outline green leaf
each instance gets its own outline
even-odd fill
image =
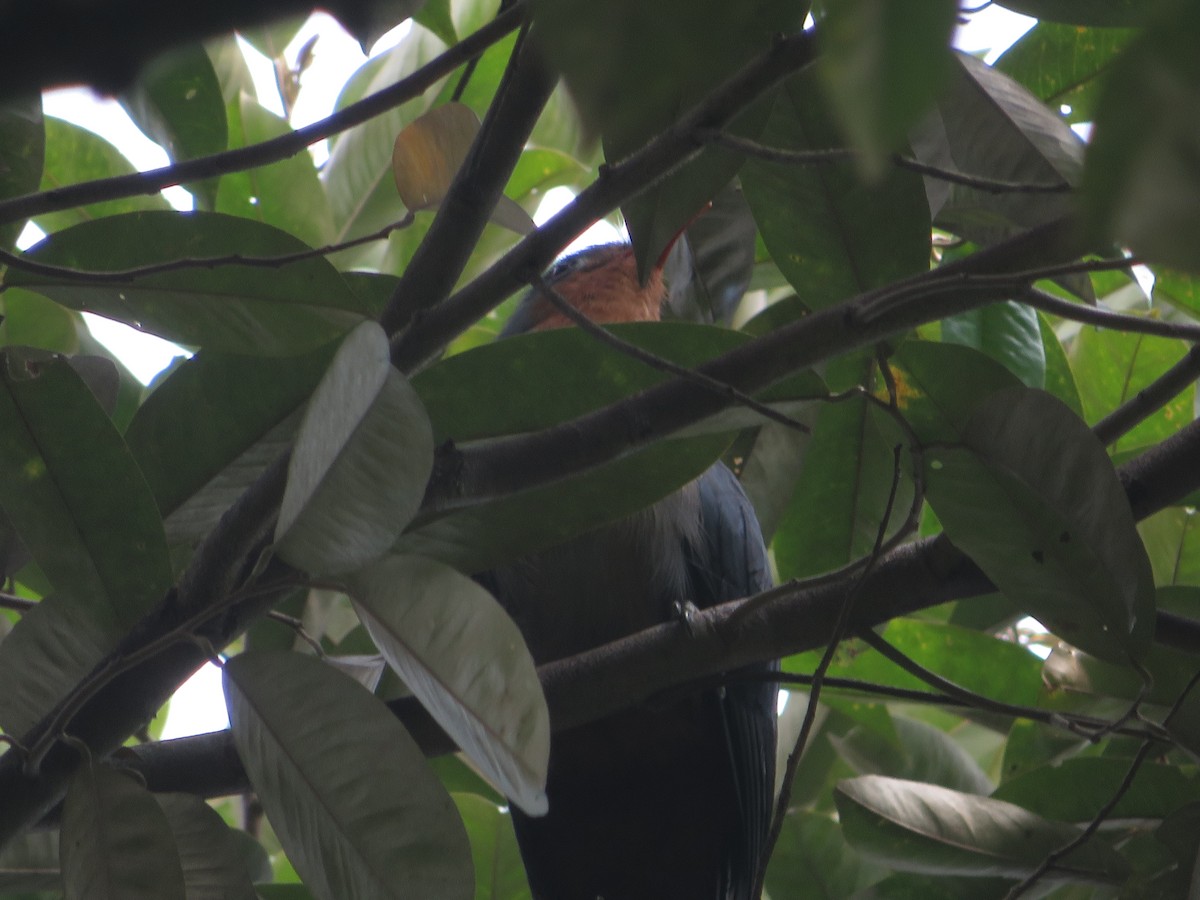
[[[821,309],[867,290],[928,269],[930,238],[928,208],[919,176],[897,170],[889,171],[883,180],[869,187],[861,184],[851,163],[811,166],[750,160],[741,173],[743,188],[771,257],[796,291],[802,305],[809,310]],[[842,146],[827,109],[822,106],[815,76],[804,71],[784,82],[760,139],[767,146],[790,150],[823,150]]]
[[[472,896],[471,859],[467,838],[450,799],[428,767],[418,746],[382,703],[354,681],[316,659],[291,653],[274,652],[238,655],[224,665],[224,684],[235,743],[272,825],[290,859],[315,895],[323,900],[429,897],[463,900]]]
[[[115,177],[133,173],[136,169],[117,148],[92,132],[72,123],[48,117],[45,121],[46,135],[46,157],[39,190],[47,191],[82,182]],[[85,221],[143,210],[170,210],[170,205],[160,193],[104,201],[35,215],[32,220],[47,233],[58,231]]]
[[[1046,316],[1039,312],[1038,319],[1043,344],[1046,367],[1044,388],[1059,399],[1080,418],[1084,418],[1083,407],[1075,377],[1062,344]]]
[[[515,836],[511,817],[494,804],[479,796],[468,794],[455,794],[454,798],[470,839],[476,874],[476,900],[529,900],[531,895]]]
[[[1193,759],[1200,757],[1200,697],[1194,689],[1178,704],[1176,714],[1167,725],[1168,732],[1180,747],[1188,751]]]
[[[266,26],[238,30],[238,35],[269,60],[284,59],[286,49],[296,37],[307,21],[307,15],[299,15],[273,22]]]
[[[1041,677],[1041,660],[1024,648],[1009,641],[963,627],[916,620],[896,619],[888,623],[882,635],[903,653],[939,675],[975,693],[1013,704],[1037,706]],[[928,690],[929,686],[871,649],[857,646],[854,652],[838,656],[830,670],[830,675],[912,690]],[[787,661],[788,671],[812,672],[820,658],[820,652],[812,652],[791,657]]]
[[[459,102],[448,102],[435,107],[404,127],[396,137],[393,148],[392,170],[398,194],[406,207],[411,211],[436,209],[445,197],[466,159],[480,129],[480,120],[471,108]],[[491,220],[496,224],[520,234],[530,233],[536,226],[525,210],[508,197],[502,194],[491,213]]]
[[[449,47],[459,42],[450,9],[450,0],[427,0],[414,15],[414,21],[433,33]]]
[[[538,430],[575,418],[673,377],[606,345],[577,329],[560,329],[516,336],[450,357],[415,376],[412,383],[428,409],[437,444],[449,438],[458,442]],[[625,323],[611,327],[613,334],[676,364],[692,367],[748,342],[749,336],[725,329],[688,323]],[[763,393],[759,399],[780,401],[823,396],[828,392],[813,373],[803,373]],[[544,390],[547,383],[556,385],[552,393]]]
[[[3,293],[3,319],[0,323],[0,342],[7,346],[26,346],[68,354],[79,352],[79,329],[86,328],[79,314],[65,309],[38,294],[18,288],[11,288]]]
[[[1076,25],[1110,27],[1130,26],[1141,24],[1155,5],[1144,0],[1004,0],[1000,5],[1019,13],[1040,19]]]
[[[387,32],[416,15],[425,4],[425,0],[384,0],[366,6],[358,10],[341,14],[341,20],[347,30],[358,40],[364,54],[369,53],[372,45]]]
[[[479,572],[564,541],[583,532],[637,512],[693,480],[718,460],[729,444],[729,435],[720,434],[658,443],[571,478],[509,496],[472,505],[424,521],[420,519],[398,540],[392,552],[430,557],[465,572]]]
[[[1096,817],[1117,794],[1130,770],[1130,760],[1111,758],[1074,758],[1053,766],[1045,766],[1024,773],[1005,782],[992,794],[994,798],[1017,804],[1039,815],[1063,821],[1086,824]],[[1188,803],[1200,802],[1200,784],[1194,776],[1188,776],[1178,767],[1145,763],[1139,767],[1132,781],[1108,816],[1109,820],[1134,819],[1161,819]]]
[[[1083,141],[1053,112],[1014,80],[968,55],[956,54],[955,75],[948,90],[939,98],[937,109],[914,128],[912,139],[915,156],[925,164],[966,175],[1025,185],[1077,185],[1083,169]],[[1022,230],[1057,219],[1073,211],[1074,202],[1070,192],[999,192],[986,190],[925,176],[926,191],[935,224],[978,244],[988,244]]]
[[[712,198],[712,206],[691,223],[672,248],[664,267],[664,278],[669,288],[666,304],[674,316],[685,320],[716,323],[729,326],[734,319],[749,284],[755,261],[757,227],[739,184],[729,185]]]
[[[1088,122],[1092,120],[1102,75],[1138,32],[1131,29],[1087,28],[1045,21],[1037,24],[997,59],[994,67],[1020,83],[1051,108],[1058,108],[1061,115],[1069,122]]]
[[[319,346],[351,328],[364,313],[356,296],[329,263],[318,257],[275,267],[230,265],[176,269],[120,282],[91,281],[84,277],[38,275],[9,268],[5,283],[29,287],[70,308],[95,312],[181,344],[255,355],[292,354]],[[175,261],[182,256],[201,259],[232,256],[277,257],[307,251],[306,245],[277,229],[244,219],[213,213],[150,212],[123,215],[84,223],[53,234],[30,250],[28,256],[38,263],[86,271],[111,272]]]
[[[75,688],[117,644],[124,632],[109,610],[85,607],[61,595],[52,595],[42,600],[24,614],[0,644],[0,681],[6,688],[0,695],[0,726],[11,735],[24,735]]]
[[[954,0],[846,0],[828,4],[818,32],[822,51],[818,67],[833,110],[852,146],[862,153],[862,168],[874,182],[883,176],[890,153],[906,148],[908,128],[929,108],[952,72],[949,45],[958,7]]]
[[[505,188],[504,195],[521,204],[525,210],[531,214],[535,213],[546,192],[556,187],[567,186],[578,189],[582,188],[590,178],[591,171],[571,155],[555,149],[527,148],[522,154]]]
[[[1077,380],[1086,420],[1093,424],[1124,403],[1134,400],[1138,393],[1157,379],[1188,352],[1188,346],[1182,341],[1152,336],[1084,326],[1071,346],[1069,358]],[[1189,386],[1141,422],[1114,445],[1115,451],[1127,451],[1159,443],[1193,421],[1195,386]]]
[[[1007,900],[1013,886],[1012,881],[1003,879],[941,876],[926,876],[903,873],[887,877],[854,895],[854,900],[946,900]],[[1040,883],[1021,895],[1029,900],[1039,900],[1054,891],[1056,885]],[[1082,900],[1071,894],[1071,900]]]
[[[517,627],[497,601],[477,583],[439,562],[412,556],[390,556],[348,577],[359,615],[391,667],[473,763],[518,806],[531,815],[543,815],[547,808],[545,787],[550,741],[549,715],[533,660]]]
[[[59,864],[59,843],[57,831],[31,830],[7,842],[0,854],[0,892],[7,896],[24,892],[55,891],[61,896],[62,885]],[[22,900],[42,900],[42,895],[35,895]]]
[[[4,290],[2,303],[3,319],[0,323],[0,345],[31,347],[64,354],[84,377],[119,430],[126,427],[142,398],[144,386],[115,354],[96,339],[80,313],[66,309],[40,294],[18,288]]]
[[[290,233],[312,247],[324,247],[333,242],[335,233],[329,201],[308,153],[301,153],[271,164],[221,176],[215,199],[216,211],[255,220]],[[249,146],[287,134],[292,130],[287,121],[278,117],[244,93],[228,109],[231,149]]]
[[[1139,533],[1146,547],[1154,572],[1155,584],[1161,586],[1180,585],[1200,585],[1200,522],[1194,509],[1176,506],[1167,508],[1138,523]]]
[[[429,759],[431,766],[437,773],[442,783],[453,796],[468,794],[483,798],[498,808],[506,804],[504,798],[494,787],[481,777],[461,754],[448,754]]]
[[[1024,878],[1038,868],[1047,854],[1073,841],[1081,831],[1069,825],[1041,818],[1013,804],[949,790],[938,786],[868,775],[840,782],[833,793],[846,838],[862,854],[901,871],[945,875]],[[1054,864],[1043,877],[1049,880],[1117,882],[1128,873],[1123,859],[1100,839],[1095,837]]]
[[[165,518],[168,538],[173,543],[201,536],[269,463],[290,447],[299,423],[296,413],[317,386],[337,347],[331,344],[303,356],[286,358],[238,356],[203,350],[179,366],[151,394],[139,408],[126,433],[126,441]]]
[[[118,100],[146,136],[163,147],[170,159],[175,162],[212,154],[226,149],[228,135],[224,105],[220,84],[208,55],[200,43],[174,48],[151,62],[142,69],[133,85],[118,96]],[[211,206],[217,186],[212,180],[194,186]]]
[[[136,780],[104,766],[90,764],[82,766],[69,784],[63,810],[60,850],[65,896],[74,900],[184,900],[186,895],[179,856],[166,817],[151,794]]]
[[[1182,309],[1194,317],[1200,312],[1200,278],[1157,266],[1153,270],[1155,277],[1152,298],[1156,305],[1163,302]]]
[[[961,344],[981,351],[1002,364],[1028,387],[1044,388],[1046,373],[1046,356],[1037,311],[1027,306],[1010,301],[984,307],[945,319],[942,323],[942,339],[947,342]]]
[[[688,0],[661,0],[655,3],[621,0],[600,5],[586,2],[539,2],[535,7],[541,45],[552,62],[562,71],[587,127],[602,137],[606,158],[612,163],[627,156],[752,59],[769,49],[774,34],[796,32],[802,23],[807,4],[773,0],[758,0],[749,11],[743,5],[708,2],[699,7]],[[742,160],[736,153],[709,147],[696,159],[623,207],[632,237],[640,275],[646,276],[674,237],[701,208],[736,172]],[[766,107],[759,107],[736,124],[753,134]]]
[[[1192,272],[1200,271],[1200,93],[1200,60],[1194,52],[1195,37],[1200,31],[1200,6],[1182,2],[1127,49],[1113,65],[1096,111],[1095,127],[1088,151],[1084,185],[1087,219],[1098,236],[1113,237],[1128,245],[1139,258]]]
[[[391,172],[391,158],[395,138],[402,128],[428,109],[436,94],[436,88],[422,97],[386,112],[340,135],[331,145],[330,155],[322,173],[333,216],[335,241],[340,242],[372,233],[400,219],[405,211],[396,193]],[[432,60],[445,49],[443,43],[424,29],[413,29],[407,37],[389,51],[366,62],[346,85],[337,101],[337,109],[386,87]],[[359,269],[366,260],[378,258],[379,249],[372,247],[341,254],[335,259],[340,268],[347,268],[354,262]]]
[[[889,740],[876,731],[858,725],[844,736],[829,737],[839,756],[859,774],[878,774],[938,785],[971,794],[986,795],[992,792],[993,784],[963,747],[946,733],[930,725],[893,714],[892,719],[896,740]]]
[[[0,358],[0,503],[57,592],[72,603],[98,611],[100,618],[131,625],[164,596],[172,581],[160,517],[152,495],[119,433],[88,387],[65,359],[10,347]]]
[[[166,817],[179,854],[187,900],[255,900],[256,896],[247,866],[240,854],[240,848],[221,816],[199,797],[188,794],[158,794],[155,798]]]
[[[351,571],[379,557],[393,542],[420,507],[433,462],[432,429],[416,392],[390,363],[387,337],[377,323],[365,322],[345,339],[309,403],[293,451],[275,533],[276,550],[282,558],[304,571],[329,574]]]
[[[1156,644],[1139,662],[1149,674],[1149,689],[1144,682],[1139,671],[1130,665],[1119,665],[1070,648],[1056,647],[1045,661],[1042,674],[1045,687],[1055,701],[1070,708],[1073,703],[1083,709],[1096,708],[1095,698],[1118,699],[1123,709],[1127,701],[1142,700],[1166,708],[1176,703],[1196,672],[1195,658],[1180,650]],[[1159,592],[1185,590],[1180,588],[1167,588]],[[1180,714],[1177,720],[1186,718]]]
[[[959,344],[912,340],[905,342],[892,359],[900,367],[892,369],[897,386],[897,400],[899,408],[917,436],[925,443],[954,441],[959,437],[978,403],[997,391],[1018,387],[1020,383],[1012,372],[975,348]]]
[[[979,405],[962,433],[962,446],[929,452],[925,460],[926,493],[952,541],[975,561],[1005,595],[1067,641],[1107,659],[1122,661],[1145,652],[1154,623],[1153,584],[1149,561],[1137,535],[1127,497],[1101,445],[1087,427],[1050,395],[1026,389],[1009,389],[992,394]]]
[[[740,478],[742,486],[754,509],[765,541],[770,544],[786,514],[798,480],[803,472],[805,453],[820,405],[809,403],[808,408],[792,416],[811,430],[806,434],[779,423],[769,422],[759,428],[752,447],[743,463]]]
[[[8,99],[0,105],[0,200],[35,192],[42,176],[47,140],[43,122],[41,98],[35,95]],[[11,221],[0,226],[0,246],[7,250],[12,247],[23,227],[23,221]]]
[[[830,571],[869,554],[875,544],[886,512],[898,464],[901,468],[900,482],[886,532],[891,535],[904,521],[912,502],[913,485],[903,461],[898,462],[892,450],[896,444],[889,430],[881,428],[872,405],[859,397],[842,402],[825,404],[819,412],[812,436],[806,447],[802,471],[772,544],[780,579],[799,578]]]
[[[855,892],[878,880],[887,870],[862,858],[845,840],[838,825],[829,817],[792,808],[788,813],[766,873],[766,887],[772,897],[784,897],[790,900],[838,900],[857,895]]]
[[[253,78],[238,40],[238,34],[230,34],[223,37],[212,38],[204,43],[222,90],[222,97],[226,106],[237,99],[242,92],[253,96],[257,95]]]

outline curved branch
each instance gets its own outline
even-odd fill
[[[68,283],[75,282],[89,284],[123,284],[157,274],[192,269],[213,269],[225,266],[240,266],[258,268],[276,269],[298,262],[328,255],[365,244],[386,239],[392,232],[410,227],[415,222],[415,214],[409,211],[405,216],[371,233],[341,242],[295,252],[270,256],[248,256],[236,254],[208,257],[178,257],[166,262],[115,270],[90,270],[43,263],[22,253],[11,253],[0,248],[0,262],[9,268]]]

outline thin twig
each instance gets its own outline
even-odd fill
[[[798,165],[826,165],[857,159],[861,155],[851,148],[832,148],[820,150],[794,150],[770,147],[746,138],[710,129],[702,129],[697,131],[697,138],[706,143],[712,143],[765,161]],[[935,166],[898,154],[893,154],[890,159],[894,166],[939,180],[970,187],[992,193],[1067,193],[1073,189],[1066,181],[1046,183],[1016,182],[968,174]]]
[[[1091,260],[1035,267],[1012,272],[984,273],[965,270],[960,261],[893,284],[873,292],[854,313],[856,321],[866,324],[879,320],[905,304],[917,284],[923,285],[925,295],[930,297],[949,292],[970,290],[993,291],[1009,290],[1017,294],[1035,281],[1088,272],[1122,271],[1137,263],[1134,258]]]
[[[1130,788],[1139,771],[1155,745],[1155,739],[1147,739],[1136,753],[1120,785],[1111,797],[1076,838],[1046,856],[1034,872],[1012,888],[1004,900],[1015,900],[1032,887],[1061,859],[1087,842],[1098,830]],[[1182,708],[1185,700],[1200,680],[1200,670],[1189,681],[1171,707],[1161,725],[1166,728]]]
[[[1093,426],[1093,432],[1106,445],[1112,444],[1193,384],[1200,375],[1200,346],[1193,346],[1184,357],[1150,384],[1140,390],[1131,398]]]
[[[824,680],[837,649],[847,630],[855,602],[870,572],[879,558],[879,552],[885,539],[902,475],[901,448],[896,446],[893,477],[888,499],[875,540],[873,552],[841,604],[835,625],[820,662],[814,672],[805,714],[797,740],[787,760],[775,812],[763,855],[759,862],[753,897],[761,892],[767,864],[779,839],[790,803],[791,792],[800,761],[815,723],[817,705]]]
[[[880,555],[887,553],[904,542],[917,529],[924,496],[922,463],[923,449],[911,426],[895,404],[895,385],[893,379],[888,391],[893,395],[893,403],[885,402],[860,386],[820,399],[824,402],[840,402],[857,397],[875,405],[891,418],[906,436],[909,451],[913,459],[912,471],[914,486],[913,497],[906,519],[881,546]],[[871,554],[867,554],[837,569],[807,578],[795,579],[749,598],[730,616],[729,628],[736,629],[739,623],[765,606],[779,599],[794,596],[797,591],[813,589],[855,577],[871,558]]]
[[[904,671],[938,691],[956,705],[1015,718],[1022,718],[1063,727],[1080,737],[1093,743],[1108,734],[1116,732],[1163,740],[1165,736],[1160,731],[1148,735],[1145,729],[1128,729],[1124,723],[1129,717],[1122,717],[1121,723],[1115,729],[1111,721],[1088,717],[1068,715],[1055,711],[1042,710],[1006,703],[969,690],[935,673],[907,655],[879,634],[870,630],[865,630],[858,635],[866,644]]]
[[[326,654],[324,649],[318,640],[308,633],[300,619],[275,610],[266,613],[266,618],[284,625],[289,628],[303,641],[311,648],[318,657],[324,658]]]
[[[991,714],[1013,719],[1022,719],[1061,728],[1077,734],[1110,726],[1110,722],[1094,717],[999,702],[970,692],[970,699],[936,691],[927,691],[881,684],[850,678],[825,676],[824,689],[854,692],[898,701],[966,710],[981,709]],[[750,672],[738,672],[735,677],[723,676],[719,679],[713,679],[714,683],[749,680],[773,681],[782,684],[811,686],[813,675],[789,672],[756,673]],[[1169,740],[1157,726],[1153,728],[1127,726],[1123,725],[1115,733],[1142,739]],[[916,669],[940,678],[905,655],[905,660],[915,668],[905,670],[919,678]]]
[[[1200,325],[1188,323],[1178,323],[1117,313],[1102,307],[1081,304],[1059,297],[1029,285],[1021,291],[1017,299],[1022,303],[1067,319],[1127,333],[1137,333],[1196,342],[1200,342]]]
[[[13,594],[5,592],[0,592],[0,608],[6,609],[21,613],[26,613],[36,605],[38,601],[26,598]]]
[[[691,369],[677,364],[626,341],[597,324],[573,306],[539,273],[530,278],[530,284],[538,290],[557,311],[568,318],[584,332],[607,346],[656,370],[666,372],[697,384],[709,391],[760,414],[765,418],[806,434],[810,433],[809,427],[795,419],[770,407],[730,385]]]
[[[408,212],[404,217],[372,233],[342,242],[281,255],[258,257],[233,254],[210,257],[183,257],[164,262],[118,270],[88,270],[51,265],[34,260],[23,254],[16,254],[0,249],[0,262],[12,268],[40,276],[70,282],[78,281],[91,284],[126,283],[156,274],[197,268],[210,269],[233,265],[259,268],[281,268],[286,265],[328,255],[368,243],[384,239],[393,232],[411,226],[415,220],[414,213]]]
[[[24,763],[24,771],[30,777],[36,777],[42,760],[57,741],[64,736],[72,720],[88,701],[118,676],[175,644],[183,641],[196,642],[201,636],[196,633],[201,626],[220,617],[236,606],[253,597],[276,594],[292,581],[263,585],[225,597],[129,652],[113,654],[105,658],[100,665],[77,683],[69,694],[61,700],[50,716],[50,724],[30,747]],[[217,652],[206,638],[207,654],[210,658]]]

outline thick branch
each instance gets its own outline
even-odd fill
[[[851,576],[843,581],[798,589],[746,616],[739,616],[740,600],[702,611],[694,628],[670,622],[539,669],[556,731],[580,725],[648,701],[656,695],[751,663],[824,647],[833,633],[847,588],[857,580]],[[995,591],[989,580],[942,536],[906,544],[885,556],[861,582],[848,631],[859,632],[929,607]],[[227,732],[148,745],[125,752],[129,761],[144,774],[152,790],[186,790],[211,796],[246,789],[246,781]],[[1200,487],[1200,425],[1198,421],[1118,470],[1138,520],[1150,515]],[[455,748],[414,702],[391,704],[428,754],[450,752]],[[1172,618],[1169,629],[1160,628],[1158,639],[1195,649],[1200,638],[1200,627],[1194,622]]]
[[[793,373],[922,324],[1000,301],[1023,289],[1033,275],[1019,271],[1033,265],[1076,258],[1085,250],[1073,220],[1063,220],[1041,227],[936,270],[809,315],[698,367],[703,375],[751,394]],[[453,449],[454,461],[444,468],[454,475],[430,484],[422,520],[449,509],[550,482],[596,466],[665,437],[730,405],[730,398],[716,394],[690,380],[676,379],[649,389],[633,398],[541,432],[488,442],[485,446]],[[982,285],[971,282],[972,276],[981,276]],[[997,276],[1017,271],[1006,279]]]

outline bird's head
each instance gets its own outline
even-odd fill
[[[633,249],[628,243],[612,243],[588,248],[558,261],[545,275],[545,282],[573,307],[595,322],[601,324],[659,320],[665,292],[661,263],[653,268],[644,284],[639,281]],[[564,327],[572,324],[535,286],[522,300],[504,329],[506,335]]]

